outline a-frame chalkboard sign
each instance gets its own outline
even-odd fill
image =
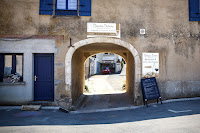
[[[162,101],[159,91],[156,80],[156,78],[154,77],[150,78],[141,79],[141,83],[143,94],[144,106],[146,103],[146,107],[147,105],[148,107],[147,102],[149,100],[157,99],[157,104],[158,102],[158,100],[159,98],[162,105]]]

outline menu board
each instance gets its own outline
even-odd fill
[[[147,105],[147,101],[150,100],[156,99],[160,99],[160,100],[162,104],[161,98],[157,84],[156,79],[157,78],[153,77],[151,78],[141,79],[141,83],[144,99],[144,100],[146,103]]]

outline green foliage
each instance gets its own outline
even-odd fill
[[[126,88],[126,84],[123,84],[122,87],[123,90],[127,89]]]
[[[4,78],[8,78],[10,76],[8,75],[4,75]]]
[[[85,90],[88,91],[89,91],[88,87],[89,86],[85,85]]]
[[[126,88],[126,80],[123,80],[122,83],[122,89],[125,90]]]

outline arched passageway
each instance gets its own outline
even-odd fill
[[[125,42],[118,39],[108,38],[92,38],[84,40],[78,42],[74,44],[74,47],[71,47],[67,53],[66,56],[65,65],[66,63],[65,72],[65,76],[66,90],[71,92],[71,95],[72,103],[76,101],[79,97],[79,96],[83,94],[84,84],[85,80],[84,76],[84,63],[87,58],[92,55],[102,52],[108,52],[117,54],[121,56],[125,59],[127,63],[126,80],[127,90],[128,94],[132,97],[134,103],[139,105],[142,101],[142,99],[141,92],[139,88],[139,84],[141,75],[141,67],[140,59],[138,53],[134,47],[130,44]]]

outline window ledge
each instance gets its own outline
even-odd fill
[[[27,82],[22,82],[12,83],[8,83],[0,82],[0,86],[4,86],[17,85],[25,85],[26,83]]]

